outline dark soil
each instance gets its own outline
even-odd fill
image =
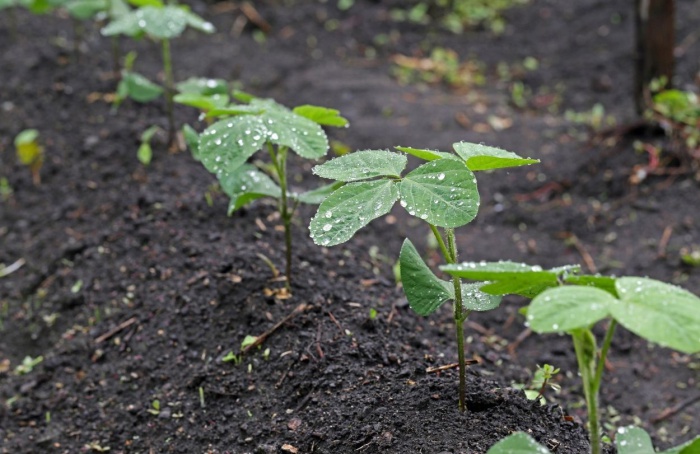
[[[474,315],[467,325],[468,355],[479,361],[469,371],[468,414],[457,412],[455,370],[428,375],[425,368],[454,362],[456,353],[449,307],[426,319],[412,314],[390,270],[405,235],[425,250],[428,230],[399,211],[372,223],[347,244],[326,250],[312,245],[305,228],[313,211],[302,211],[294,236],[295,272],[291,299],[259,254],[283,269],[282,234],[274,206],[264,201],[227,218],[225,197],[217,196],[209,207],[203,196],[215,178],[186,153],[172,154],[158,144],[153,164],[145,169],[134,157],[140,133],[153,123],[166,125],[162,103],[125,103],[116,114],[102,98],[114,91],[108,42],[90,25],[76,62],[70,21],[59,17],[35,17],[19,12],[17,40],[11,40],[7,15],[0,16],[0,177],[5,177],[15,192],[0,203],[0,264],[23,258],[27,265],[0,281],[0,452],[97,452],[328,453],[485,453],[492,444],[516,430],[526,431],[557,453],[587,453],[582,395],[569,338],[558,336],[521,336],[525,327],[517,311],[524,301],[509,299],[496,311]],[[633,15],[631,1],[561,1],[538,0],[506,12],[507,32],[499,36],[481,28],[455,36],[436,27],[390,21],[389,9],[402,3],[358,0],[349,11],[340,12],[333,1],[254,2],[273,29],[264,44],[256,43],[251,23],[237,37],[230,34],[242,16],[234,3],[194,3],[192,8],[214,22],[220,32],[209,37],[190,32],[174,43],[177,77],[204,76],[239,80],[247,91],[291,105],[313,103],[338,108],[352,121],[349,129],[329,133],[355,150],[401,145],[447,149],[458,140],[488,143],[543,160],[540,166],[479,176],[482,202],[479,218],[458,233],[462,259],[508,259],[550,266],[581,262],[588,270],[620,275],[643,275],[680,284],[700,294],[700,271],[681,264],[679,250],[700,244],[700,184],[682,160],[667,161],[667,172],[632,185],[633,168],[645,165],[647,157],[634,151],[633,140],[643,140],[669,150],[673,144],[652,129],[616,129],[597,134],[564,118],[563,110],[588,111],[598,102],[621,123],[633,122]],[[648,429],[661,449],[693,438],[700,426],[700,356],[680,354],[650,345],[621,329],[616,334],[601,398],[606,432],[633,422]],[[484,63],[485,85],[456,91],[444,85],[400,85],[390,76],[392,55],[423,56],[428,45],[445,46]],[[679,0],[677,85],[690,89],[700,69],[696,29],[700,12],[695,2]],[[21,129],[38,128],[47,153],[40,186],[32,186],[30,173],[15,161],[12,140]],[[537,363],[560,366],[561,394],[548,394],[549,405],[535,405],[510,386],[529,382]],[[514,65],[530,56],[539,59],[538,69],[518,77],[533,91],[525,108],[512,107],[508,83],[496,74],[499,61]],[[300,310],[239,364],[222,361],[248,335],[260,335],[302,306]],[[124,44],[140,52],[135,69],[157,78],[159,53],[152,44]],[[296,186],[317,185],[305,163],[293,162]],[[26,376],[13,373],[25,355],[45,359]],[[196,124],[196,113],[181,107],[178,120]],[[388,44],[377,45],[376,35],[388,35]]]

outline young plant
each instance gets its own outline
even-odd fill
[[[108,36],[125,35],[135,39],[145,36],[160,43],[161,48],[165,87],[166,105],[169,127],[169,141],[172,146],[175,136],[174,109],[173,100],[175,90],[170,40],[181,35],[188,26],[205,33],[213,33],[215,30],[213,25],[190,11],[189,7],[171,2],[166,5],[162,0],[130,0],[137,8],[112,20],[107,26],[102,29],[102,34]]]
[[[28,129],[22,131],[15,137],[14,141],[17,157],[20,162],[29,168],[32,175],[32,181],[37,187],[41,182],[40,170],[43,164],[43,148],[39,143],[39,132],[35,129]]]
[[[471,143],[460,142],[453,145],[455,153],[400,147],[395,148],[429,162],[402,176],[408,160],[404,154],[385,150],[365,150],[342,156],[314,168],[314,172],[321,177],[346,183],[323,201],[310,225],[310,236],[318,245],[331,246],[346,242],[360,229],[376,218],[388,213],[397,201],[411,215],[425,221],[433,232],[445,261],[452,264],[459,262],[454,228],[468,224],[475,218],[479,205],[479,196],[474,171],[488,170],[532,164],[539,161],[525,158],[504,150]],[[410,240],[406,239],[400,253],[400,272],[405,293],[411,308],[420,315],[426,316],[432,313],[447,301],[453,301],[453,314],[455,322],[459,367],[459,410],[465,411],[466,380],[463,324],[471,311],[486,311],[499,306],[500,298],[481,293],[475,284],[463,286],[461,280],[455,276],[451,282],[438,279],[424,262]]]
[[[441,266],[442,270],[456,277],[488,282],[479,289],[490,295],[518,294],[533,299],[527,309],[527,322],[533,331],[539,333],[566,333],[571,335],[582,381],[587,410],[592,454],[600,454],[602,449],[599,408],[599,395],[605,363],[612,341],[615,328],[619,324],[646,340],[689,354],[700,352],[700,298],[683,289],[653,279],[636,277],[613,277],[577,275],[577,267],[564,267],[545,271],[541,267],[511,262],[487,263],[483,262]],[[606,334],[600,347],[592,331],[594,324],[609,318]]]
[[[617,454],[697,454],[700,450],[700,437],[695,437],[694,439],[680,445],[661,452],[654,450],[649,434],[643,429],[638,427],[631,426],[627,427],[622,427],[617,430],[615,440],[615,445],[617,449]],[[523,432],[517,432],[500,441],[494,445],[488,450],[487,454],[550,454],[549,450],[535,441],[531,436]]]
[[[286,267],[285,272],[287,290],[291,287],[292,264],[292,242],[291,229],[293,215],[299,203],[319,204],[338,185],[328,185],[300,194],[290,192],[287,165],[288,154],[290,150],[305,159],[318,159],[324,156],[329,148],[328,139],[321,126],[347,126],[347,120],[339,115],[337,110],[308,105],[300,106],[291,110],[269,99],[261,99],[237,92],[236,98],[246,103],[208,109],[207,117],[220,119],[207,128],[195,142],[191,128],[184,133],[194,157],[201,162],[208,170],[216,175],[224,192],[230,197],[229,214],[257,199],[264,197],[271,197],[277,200],[279,212],[284,226]],[[267,151],[271,163],[261,165],[270,175],[254,165],[245,162],[260,150]]]

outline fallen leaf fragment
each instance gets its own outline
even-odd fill
[[[282,450],[286,452],[289,452],[295,454],[299,452],[298,448],[295,447],[289,444],[285,444],[282,446]]]

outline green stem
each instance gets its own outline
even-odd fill
[[[287,166],[287,153],[288,149],[285,147],[279,147],[276,153],[272,144],[268,143],[268,149],[277,175],[281,190],[281,197],[279,203],[279,209],[284,228],[285,246],[285,260],[286,258],[285,268],[286,286],[287,290],[291,290],[292,256],[292,245],[291,224],[294,209],[290,209],[288,199],[288,191],[287,174],[286,170]]]
[[[174,144],[175,138],[174,104],[174,77],[173,73],[171,52],[170,47],[170,43],[168,39],[164,39],[161,41],[162,45],[162,55],[164,72],[165,84],[166,109],[167,111],[169,127],[168,128],[168,138],[170,145]]]
[[[449,265],[456,262],[451,261],[451,258],[441,234],[435,225],[429,224],[430,227],[437,241],[443,256]]]
[[[603,372],[606,361],[607,356],[617,324],[616,320],[611,319],[604,339],[600,354],[600,357],[597,364],[594,382],[596,386],[596,391],[599,392]]]
[[[463,324],[470,312],[463,313],[463,307],[461,279],[455,276],[452,278],[455,294],[455,299],[453,307],[457,341],[459,372],[459,408],[460,412],[466,412],[466,370],[465,357],[464,334]],[[454,229],[446,228],[448,242],[447,249],[449,256],[445,258],[450,263],[457,263],[458,256],[454,232]]]
[[[584,394],[587,406],[590,443],[590,450],[591,454],[601,454],[602,450],[599,420],[599,398],[598,393],[599,385],[596,381],[597,372],[595,340],[590,330],[580,330],[572,334],[579,370],[582,378]]]

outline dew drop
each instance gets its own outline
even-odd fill
[[[438,180],[444,180],[445,176],[445,174],[443,173],[441,173],[437,176]]]
[[[332,224],[326,224],[323,226],[323,230],[327,232],[331,230],[332,228]]]

